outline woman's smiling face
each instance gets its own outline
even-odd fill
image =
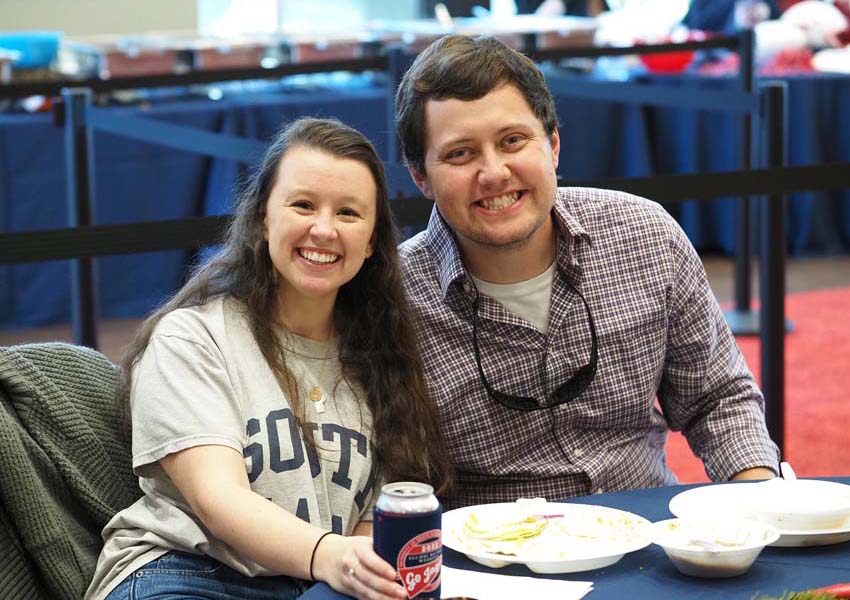
[[[373,253],[377,187],[367,165],[353,159],[341,158],[315,148],[295,146],[287,152],[278,165],[275,184],[270,192],[264,219],[265,233],[272,262],[280,277],[280,293],[285,306],[304,301],[328,300],[333,302],[340,287],[354,278],[365,261]]]

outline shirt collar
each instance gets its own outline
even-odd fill
[[[445,299],[452,284],[457,281],[462,286],[467,280],[467,275],[454,234],[439,212],[435,203],[432,209],[427,228],[426,239],[434,260],[443,299]],[[570,271],[579,268],[576,249],[579,243],[590,243],[591,237],[580,220],[580,215],[574,213],[568,205],[576,200],[572,198],[568,188],[559,188],[556,193],[556,200],[552,211],[559,234],[558,256],[557,261],[561,268]]]
[[[466,271],[461,259],[456,240],[452,231],[439,212],[435,203],[427,227],[426,239],[435,263],[443,299],[445,298],[452,283],[459,280],[461,284],[466,280]]]
[[[581,218],[586,215],[581,211],[582,199],[573,195],[570,188],[558,188],[552,212],[555,217],[555,221],[559,234],[558,254],[557,261],[561,270],[568,273],[574,272],[577,280],[580,276],[581,268],[578,249],[581,244],[592,244],[592,239]]]

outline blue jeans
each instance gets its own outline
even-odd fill
[[[310,582],[286,576],[262,577],[248,577],[207,556],[172,551],[146,564],[131,574],[108,595],[107,600],[233,600],[237,599],[276,600],[294,600],[310,587]]]

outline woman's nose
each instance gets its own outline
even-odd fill
[[[333,215],[322,211],[321,212],[316,213],[311,228],[310,232],[313,236],[325,239],[336,237],[336,230]]]

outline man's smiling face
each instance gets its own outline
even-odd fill
[[[496,88],[480,99],[469,101],[454,99],[428,100],[425,107],[426,145],[425,173],[411,173],[423,193],[435,201],[441,214],[453,230],[464,253],[486,252],[488,247],[523,247],[536,236],[549,236],[551,227],[550,213],[557,188],[556,168],[558,163],[559,139],[557,129],[550,138],[522,94],[514,85],[506,84]]]

